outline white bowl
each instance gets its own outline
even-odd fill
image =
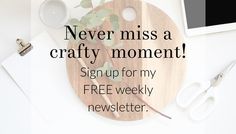
[[[69,12],[67,7],[65,3],[61,0],[45,0],[40,7],[39,11],[39,15],[42,22],[46,25],[53,28],[60,28],[62,27],[68,22],[69,18]]]

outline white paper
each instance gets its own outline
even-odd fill
[[[21,56],[17,53],[14,54],[10,57],[5,60],[2,64],[2,65],[4,68],[13,79],[18,86],[22,91],[23,93],[29,97],[30,85],[29,81],[30,81],[29,67],[30,65],[30,56],[32,52],[29,52],[25,57]]]
[[[5,69],[27,97],[29,98],[33,106],[46,123],[50,123],[55,122],[62,119],[65,114],[71,113],[72,116],[76,116],[77,113],[72,114],[72,111],[78,107],[78,99],[70,85],[67,77],[67,73],[66,68],[65,59],[54,59],[50,57],[50,51],[53,49],[57,49],[57,45],[47,33],[42,33],[31,41],[33,48],[28,54],[22,57],[18,54],[14,54],[3,62],[2,64]],[[38,126],[38,119],[32,117],[32,125],[37,124]]]

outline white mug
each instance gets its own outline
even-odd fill
[[[61,0],[45,0],[40,7],[39,11],[39,15],[42,22],[46,25],[53,28],[60,28],[62,27],[68,22],[69,18],[69,11],[65,3]]]

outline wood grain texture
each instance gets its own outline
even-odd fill
[[[141,59],[135,58],[133,59],[113,59],[114,67],[117,69],[121,69],[125,67],[129,69],[136,70],[146,69],[157,70],[157,75],[154,79],[137,77],[131,78],[123,78],[122,82],[113,82],[107,78],[103,77],[96,79],[99,84],[111,84],[117,87],[131,86],[143,85],[147,85],[155,88],[150,98],[145,95],[138,96],[141,100],[134,95],[118,95],[114,92],[113,96],[107,95],[113,104],[117,103],[122,104],[130,103],[137,104],[143,104],[142,99],[157,110],[161,110],[171,102],[175,97],[180,88],[184,76],[185,68],[185,59],[159,59],[155,58],[151,59]],[[167,48],[175,48],[178,46],[182,47],[183,39],[178,29],[172,20],[161,10],[154,6],[139,0],[115,0],[95,9],[96,10],[103,8],[109,8],[113,10],[113,12],[119,16],[120,30],[132,30],[134,31],[139,30],[136,25],[141,25],[143,30],[157,30],[160,34],[166,30],[172,31],[171,32],[173,40],[169,41],[165,41],[162,36],[154,41],[142,41],[138,40],[128,41],[123,41],[124,47],[123,45],[124,50],[146,48],[152,49]],[[83,84],[94,84],[89,78],[80,78],[80,73],[81,65],[77,59],[71,59],[67,58],[67,68],[69,80],[76,93],[86,105],[93,104],[99,104],[106,105],[106,102],[102,99],[101,95],[83,95]],[[113,119],[129,121],[132,120],[139,120],[154,114],[156,113],[146,106],[144,112],[135,113],[129,112],[119,112],[120,117],[116,119],[111,112],[99,112],[100,115]],[[90,69],[96,69],[102,66],[107,61],[111,60],[106,52],[110,52],[109,48],[105,47],[100,41],[93,45],[89,44],[89,42],[83,42],[90,48],[95,48],[102,49],[97,59],[99,59],[94,66],[89,63],[90,59],[82,59]],[[131,7],[134,8],[137,14],[136,19],[130,22],[123,19],[122,14],[123,10],[127,7]],[[78,49],[78,43],[74,41],[70,41],[68,45],[68,49]],[[106,21],[102,26],[102,30],[110,30],[112,26]],[[120,43],[120,35],[118,31],[115,37],[116,43]]]

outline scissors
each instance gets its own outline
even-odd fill
[[[181,107],[182,108],[186,109],[191,106],[189,113],[192,120],[199,121],[206,119],[213,111],[215,106],[216,102],[215,88],[219,85],[228,72],[235,66],[236,62],[236,60],[233,60],[231,64],[227,66],[224,70],[215,76],[215,77],[208,81],[204,82],[197,82],[193,83],[185,88],[182,89],[178,94],[176,100],[177,105]]]

